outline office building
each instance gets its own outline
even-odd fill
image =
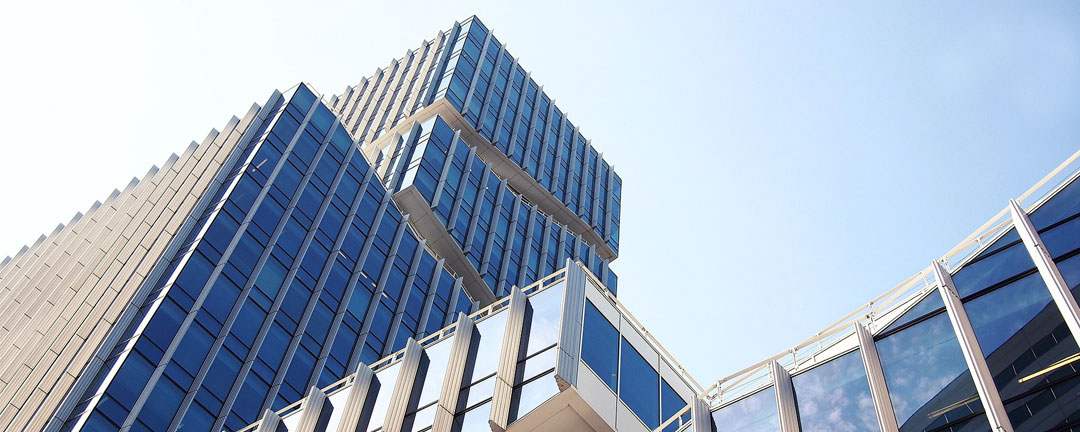
[[[756,431],[761,430],[1062,431],[1080,428],[1079,311],[1073,289],[1080,285],[1080,152],[931,265],[795,347],[705,386],[697,382],[616,299],[618,278],[608,265],[618,256],[622,178],[479,19],[471,16],[336,96],[322,96],[305,83],[277,93],[210,135],[0,264],[0,340],[10,348],[0,355],[0,425],[7,430],[514,431]],[[695,328],[705,343],[721,343],[723,336]]]

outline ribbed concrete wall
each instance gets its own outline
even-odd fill
[[[190,222],[193,209],[258,113],[258,106],[253,106],[243,119],[233,118],[221,132],[212,131],[201,144],[194,143],[180,156],[173,155],[161,168],[154,167],[141,179],[135,179],[122,191],[116,191],[103,203],[98,204],[12,259],[0,269],[0,345],[7,347],[0,355],[0,426],[5,430],[42,430],[84,369],[98,367],[108,354],[97,352],[131,301],[185,222]]]

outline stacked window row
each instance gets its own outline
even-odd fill
[[[447,64],[432,99],[445,97],[477,131],[590,226],[614,252],[618,251],[621,204],[621,179],[529,75],[475,17],[463,22],[451,48]]]
[[[616,291],[617,277],[608,267],[608,263],[597,255],[595,248],[539,210],[509,188],[476,153],[475,149],[456,136],[453,128],[440,117],[436,116],[416,126],[394,143],[384,148],[376,163],[389,189],[397,191],[413,185],[431,207],[436,216],[493,293],[498,297],[508,295],[511,286],[525,286],[557,270],[568,258],[581,261],[596,275],[606,281],[612,292]]]
[[[639,421],[650,430],[656,430],[663,423],[674,417],[688,405],[688,398],[693,397],[695,392],[681,379],[675,379],[674,375],[660,373],[661,368],[672,370],[658,352],[644,341],[634,326],[618,315],[604,298],[590,298],[587,293],[585,302],[580,359],[614,396],[624,403]],[[663,432],[673,432],[690,420],[687,412],[666,425]],[[616,419],[616,429],[622,429],[625,424],[623,419]],[[630,427],[626,430],[638,429]]]
[[[384,69],[333,99],[334,109],[342,115],[347,128],[364,143],[372,142],[387,130],[440,99],[446,99],[471,126],[593,229],[613,253],[618,252],[622,180],[531,77],[475,17],[471,17]]]
[[[237,429],[251,422],[265,408],[282,406],[300,399],[308,386],[340,380],[362,362],[371,362],[401,347],[407,339],[444,326],[457,311],[471,311],[472,304],[457,280],[435,257],[425,251],[344,129],[338,125],[335,115],[303,84],[280,105],[246,147],[228,179],[200,217],[198,224],[144,303],[94,383],[81,397],[83,404],[74,411],[66,427],[105,430],[130,425],[133,430],[196,430]]]
[[[1016,230],[1012,228],[955,272],[951,277],[993,378],[993,385],[1001,398],[1014,431],[1080,431],[1080,350]],[[876,335],[875,343],[896,420],[902,431],[951,431],[988,430],[990,425],[939,292],[933,292]],[[866,374],[858,349],[794,375],[792,380],[800,423],[803,430],[878,430]],[[1074,182],[1029,215],[1075,298],[1080,298],[1080,182]],[[775,395],[772,386],[713,412],[715,431],[779,430]]]

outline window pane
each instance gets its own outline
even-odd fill
[[[537,379],[522,385],[515,386],[512,394],[510,415],[509,420],[511,423],[526,415],[541,404],[551,398],[558,392],[558,388],[554,378],[554,373],[553,371]]]
[[[935,292],[931,292],[928,296],[919,301],[916,305],[906,312],[899,318],[887,327],[883,332],[886,332],[904,325],[939,309],[945,308],[941,296]]]
[[[394,389],[401,363],[397,363],[375,374],[380,386],[379,388],[367,431],[372,431],[381,429],[384,423],[388,406]]]
[[[608,386],[612,391],[616,391],[618,372],[618,345],[619,335],[618,331],[599,311],[590,301],[586,301],[581,358]]]
[[[864,431],[879,430],[876,416],[874,412],[869,387],[860,352],[856,350],[792,377],[799,416],[799,420],[803,430],[824,431]]]
[[[714,426],[716,432],[780,432],[774,387],[769,387],[761,391],[716,411],[712,415]]]
[[[1076,372],[1067,362],[1058,366],[1058,362],[1077,353],[1078,348],[1039,274],[1032,274],[1006,286],[967,302],[965,306],[999,392],[1006,402],[1033,391],[1075,376]],[[1037,410],[1063,412],[1068,410],[1068,405],[1061,405],[1051,392],[1035,403]],[[1009,416],[1013,423],[1023,423],[1033,414],[1028,410],[1010,410]]]
[[[924,431],[960,419],[982,410],[976,391],[947,314],[940,314],[877,342],[877,348],[900,431]]]
[[[659,426],[659,375],[646,360],[626,339],[622,337],[621,346],[621,370],[618,396],[651,430]]]
[[[526,355],[531,355],[557,342],[559,327],[559,320],[561,315],[564,284],[560,283],[532,296],[528,300],[529,306],[526,318],[526,325],[523,334],[523,341],[526,345]]]
[[[687,403],[668,383],[665,379],[661,379],[661,422],[665,421],[673,416],[681,410],[686,407]],[[671,432],[677,430],[680,425],[688,421],[690,417],[689,412],[682,416],[681,421],[675,421],[668,425],[663,432]]]

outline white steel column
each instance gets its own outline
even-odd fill
[[[859,346],[860,354],[862,359],[880,429],[884,432],[898,432],[898,427],[894,410],[888,392],[878,353],[872,336],[865,326],[859,323],[854,324]]]
[[[943,299],[946,311],[952,325],[982,404],[992,430],[1003,432],[1012,432],[1013,429],[986,362],[985,357],[979,345],[968,317],[961,301],[954,287],[950,274],[936,260],[931,263],[938,284],[939,292]]]
[[[691,426],[688,432],[713,432],[710,408],[708,404],[703,401],[700,397],[694,397],[690,404],[691,406]]]
[[[1036,230],[1030,221],[1026,213],[1015,200],[1010,200],[1009,205],[1013,223],[1018,233],[1049,291],[1074,338],[1080,337],[1080,308]]]
[[[797,410],[791,378],[789,372],[777,362],[773,361],[770,366],[773,379],[774,389],[777,405],[780,427],[782,432],[800,432],[800,427],[797,414]]]

